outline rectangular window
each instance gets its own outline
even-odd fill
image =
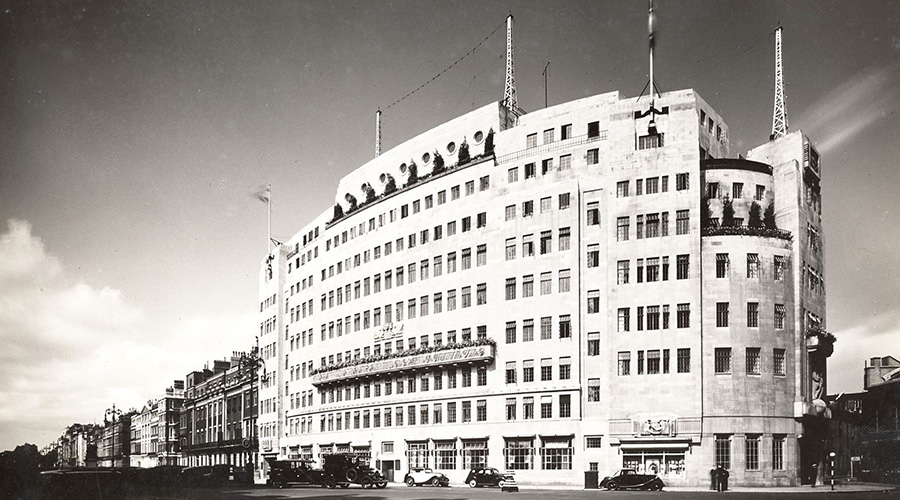
[[[599,163],[599,149],[595,148],[587,150],[587,157],[586,157],[588,165],[594,165]]]
[[[587,398],[588,402],[600,402],[600,378],[589,378],[588,381],[588,391]]]
[[[482,283],[477,285],[476,296],[476,305],[483,305],[487,303],[487,298],[486,283]]]
[[[550,253],[552,246],[552,238],[551,231],[542,231],[540,238],[540,255]]]
[[[729,327],[729,302],[717,302],[716,305],[716,327]]]
[[[715,435],[715,441],[714,451],[715,457],[715,463],[716,467],[722,467],[726,469],[731,469],[731,435]]]
[[[471,268],[471,248],[466,248],[461,251],[461,269],[466,270]]]
[[[719,184],[716,182],[709,182],[706,186],[706,190],[707,198],[711,200],[718,198]]]
[[[506,417],[507,421],[512,421],[516,420],[516,398],[506,398]]]
[[[646,194],[655,194],[659,192],[659,177],[651,177],[646,179],[645,183],[646,191],[645,189]]]
[[[507,278],[506,281],[505,296],[506,300],[514,300],[516,297],[516,278]]]
[[[617,261],[617,284],[625,284],[629,283],[630,263],[627,259],[623,261]]]
[[[677,210],[676,213],[676,235],[681,235],[689,233],[689,210]]]
[[[545,159],[541,161],[542,167],[542,175],[546,175],[549,171],[553,169],[553,160],[554,159],[550,158],[549,159]]]
[[[656,330],[660,329],[660,306],[657,305],[653,306],[647,306],[647,330]]]
[[[487,221],[486,212],[482,212],[482,213],[477,214],[476,222],[477,228],[481,228],[486,227]]]
[[[587,134],[589,138],[595,138],[600,137],[599,121],[597,121],[588,123]]]
[[[515,238],[510,238],[506,240],[506,247],[505,258],[507,261],[516,259],[516,243]]]
[[[552,418],[552,396],[541,396],[541,418],[543,419]]]
[[[751,435],[747,434],[745,441],[745,466],[746,470],[754,471],[760,468],[759,462],[760,440],[760,435]]]
[[[572,334],[571,327],[571,316],[567,314],[565,315],[560,315],[559,324],[559,338],[571,338]]]
[[[786,376],[785,354],[786,350],[777,348],[773,350],[773,371],[774,375],[779,376]]]
[[[525,342],[534,341],[534,319],[527,319],[523,321],[523,336],[522,341]]]
[[[541,295],[547,295],[552,293],[552,274],[549,272],[542,272],[541,275],[541,284],[540,288],[541,292]]]
[[[772,450],[772,464],[773,470],[784,470],[784,461],[785,439],[785,435],[773,435]]]
[[[660,219],[658,213],[653,213],[651,214],[647,214],[646,219],[646,238],[660,237]]]
[[[747,278],[755,279],[759,279],[759,255],[755,253],[747,253]]]
[[[534,360],[525,360],[523,363],[523,382],[534,382]]]
[[[589,244],[587,247],[587,268],[599,267],[600,264],[599,259],[599,244]]]
[[[569,269],[559,270],[559,293],[565,293],[571,291],[571,281],[570,274],[571,274]]]
[[[455,423],[457,420],[456,402],[447,402],[447,423]]]
[[[561,193],[558,200],[559,210],[567,210],[570,206],[570,193]]]
[[[785,322],[785,308],[783,304],[775,304],[774,309],[774,328],[777,330],[783,330]]]
[[[617,332],[625,332],[630,331],[630,308],[619,308],[617,314]]]
[[[460,188],[457,184],[457,186],[453,186],[451,189],[451,202],[460,198]]]
[[[627,216],[623,217],[617,217],[617,241],[626,241],[629,239],[630,225],[630,218]]]
[[[516,343],[516,321],[506,322],[506,343],[509,344]]]
[[[530,396],[523,397],[523,417],[525,420],[534,419],[534,398]]]
[[[775,255],[774,258],[774,279],[777,281],[783,281],[785,273],[786,265],[786,261],[784,256]]]
[[[564,227],[559,229],[559,251],[566,251],[570,249],[571,241],[571,235],[569,227]]]
[[[560,164],[559,169],[562,170],[566,170],[571,168],[571,155],[563,155],[559,157]]]
[[[487,255],[486,245],[482,244],[477,246],[476,253],[476,265],[480,267],[486,265]]]
[[[536,174],[535,164],[533,163],[528,163],[524,166],[525,172],[525,179],[534,178]]]
[[[571,395],[564,394],[559,396],[559,418],[571,418]]]
[[[690,373],[690,348],[679,348],[677,351],[677,373]]]
[[[533,290],[534,275],[527,275],[523,277],[522,292],[522,296],[527,298],[528,297],[532,297],[534,293]]]
[[[537,146],[537,134],[535,133],[531,133],[533,134],[528,134],[526,138],[526,148],[532,148]]]
[[[728,278],[729,260],[729,255],[726,253],[716,253],[716,278]]]
[[[746,348],[746,373],[749,375],[760,375],[761,369],[760,348]]]
[[[660,133],[656,134],[650,134],[638,137],[638,149],[641,150],[659,148],[664,146],[664,134]]]
[[[731,374],[731,348],[715,348],[715,374]]]
[[[758,328],[759,312],[759,302],[747,302],[747,328]]]
[[[471,286],[467,286],[462,288],[461,293],[461,308],[467,308],[471,306]]]
[[[743,196],[743,183],[736,182],[732,184],[733,191],[732,196],[732,200],[740,200]]]
[[[659,281],[660,273],[659,275],[660,267],[659,263],[660,261],[659,257],[653,257],[647,259],[646,276],[646,282],[652,282]]]
[[[554,129],[548,129],[543,132],[543,144],[547,144],[553,142],[554,140]]]
[[[600,290],[589,290],[587,296],[587,314],[595,314],[600,313]]]
[[[629,187],[630,181],[627,180],[623,181],[617,181],[617,197],[620,198],[629,196]]]
[[[552,339],[552,317],[542,317],[540,326],[541,328],[541,339],[543,340]]]
[[[516,217],[516,205],[510,205],[505,207],[505,220],[507,221],[514,220]]]
[[[518,181],[518,167],[513,167],[508,169],[508,183],[513,183]]]
[[[631,352],[618,352],[618,376],[625,376],[630,375],[630,370]]]
[[[678,255],[676,258],[676,279],[689,279],[689,254],[685,254],[683,255]]]
[[[465,184],[465,191],[467,196],[471,195],[475,193],[475,188],[474,181],[467,181]]]
[[[600,332],[588,332],[588,356],[596,356],[600,355]]]
[[[755,200],[758,201],[762,201],[765,196],[765,192],[766,190],[765,186],[761,185],[756,185]]]
[[[599,202],[589,202],[587,205],[587,220],[586,224],[589,226],[596,225],[600,225],[600,219]]]
[[[676,176],[676,190],[680,191],[689,189],[689,173],[677,173]]]
[[[529,200],[524,202],[523,201],[522,216],[525,217],[529,217],[533,216],[534,209],[533,206],[533,200]]]
[[[484,176],[480,178],[479,187],[479,191],[484,191],[490,188],[490,180],[489,176]]]

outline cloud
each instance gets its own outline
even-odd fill
[[[862,391],[862,384],[865,362],[869,358],[889,355],[900,356],[900,311],[894,310],[867,318],[867,322],[833,332],[837,338],[834,353],[828,361],[829,380],[828,385],[829,393]]]
[[[890,110],[896,109],[899,100],[896,91],[899,78],[897,69],[891,65],[883,67],[869,69],[855,75],[819,100],[810,108],[803,113],[799,121],[810,134],[815,134],[819,151],[824,154],[834,150],[872,125],[885,118]]]
[[[214,357],[222,357],[236,350],[251,348],[256,319],[252,311],[223,317],[195,316],[173,325],[161,324],[148,317],[142,309],[129,304],[122,292],[108,287],[97,288],[68,278],[60,261],[46,251],[40,238],[32,234],[32,226],[25,221],[9,220],[6,234],[0,235],[0,346],[0,402],[0,451],[28,441],[42,446],[54,440],[71,423],[101,421],[105,409],[114,404],[121,409],[140,408],[147,399],[158,397],[175,379],[183,379],[186,373],[201,368]]]

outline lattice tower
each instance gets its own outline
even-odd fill
[[[775,31],[775,93],[773,119],[771,139],[776,139],[785,136],[788,131],[788,119],[786,111],[783,75],[782,42],[782,33],[783,29],[780,25]]]
[[[517,103],[515,82],[513,57],[512,30],[513,16],[509,15],[507,19],[507,38],[506,61],[506,72],[505,87],[503,103],[509,110],[517,110]]]

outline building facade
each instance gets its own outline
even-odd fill
[[[180,441],[179,437],[180,415],[184,400],[184,380],[175,380],[173,386],[167,388],[162,396],[148,401],[141,411],[135,414],[131,422],[131,451],[130,462],[132,467],[139,467],[148,468],[163,465],[178,465],[180,461]]]
[[[268,255],[260,271],[260,352],[265,365],[260,383],[260,453],[265,457],[307,457],[342,451],[370,454],[375,465],[396,481],[413,466],[436,467],[458,484],[472,467],[482,465],[521,471],[520,483],[581,484],[586,470],[610,471],[626,467],[657,473],[670,485],[707,485],[710,469],[720,464],[731,470],[732,484],[791,485],[802,481],[805,465],[821,462],[818,434],[831,338],[824,333],[825,301],[818,155],[802,133],[795,132],[749,151],[744,159],[732,159],[725,121],[691,89],[660,94],[652,104],[613,92],[564,103],[519,116],[498,103],[479,108],[388,150],[341,179],[333,206]],[[755,220],[768,206],[773,206],[768,230]]]
[[[230,360],[214,360],[212,369],[191,372],[186,377],[183,403],[180,414],[180,466],[204,466],[220,464],[229,464],[245,468],[248,462],[258,467],[256,427],[257,403],[257,380],[255,366],[256,355],[254,351],[249,353],[234,352]]]
[[[113,415],[111,420],[105,420],[104,425],[97,430],[97,466],[102,467],[121,468],[130,466],[131,440],[131,419],[135,414],[134,410],[127,413]]]
[[[57,441],[56,445],[57,453],[57,468],[97,467],[97,439],[98,427],[93,424],[86,424],[74,423],[68,427]]]

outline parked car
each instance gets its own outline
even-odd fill
[[[308,460],[268,460],[269,469],[267,483],[269,485],[281,488],[294,484],[306,485],[325,486],[324,477],[324,471],[313,467],[313,463]]]
[[[633,469],[621,469],[611,476],[607,476],[599,483],[599,487],[609,490],[630,489],[647,489],[653,491],[658,491],[663,489],[665,485],[663,481],[655,474],[645,474],[639,473]]]
[[[513,476],[507,473],[502,473],[494,468],[479,468],[475,469],[471,469],[464,482],[472,488],[482,486],[497,486],[502,488],[506,481],[513,480]]]
[[[450,479],[442,473],[436,472],[429,468],[423,468],[417,467],[409,469],[404,478],[405,484],[410,487],[419,485],[428,484],[432,486],[449,486]]]
[[[382,472],[370,467],[368,457],[350,453],[338,453],[324,456],[324,462],[323,466],[324,474],[323,482],[329,488],[337,487],[346,488],[351,484],[359,484],[364,488],[370,488],[374,486],[380,489],[387,487],[387,478]]]

